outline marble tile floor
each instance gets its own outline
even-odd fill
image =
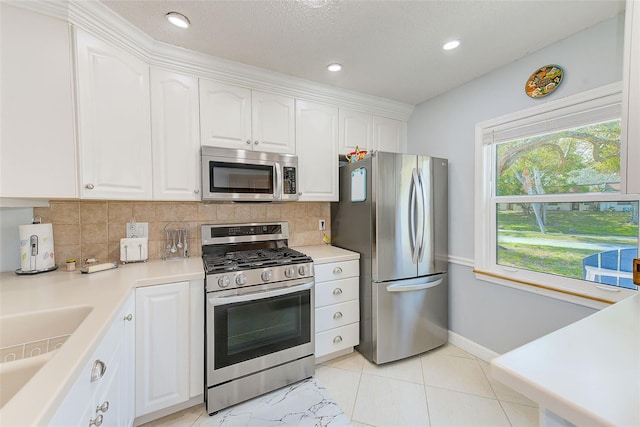
[[[299,383],[295,387],[283,389],[224,410],[211,417],[206,414],[202,404],[155,421],[144,426],[285,426],[340,426],[351,425],[355,427],[418,426],[459,426],[463,427],[538,426],[538,408],[535,403],[493,379],[489,371],[489,364],[452,345],[448,344],[430,352],[400,361],[379,366],[369,362],[357,352],[317,365],[314,379]],[[285,395],[298,396],[296,405],[309,408],[302,411],[269,407],[274,402],[282,402]],[[262,408],[257,412],[247,416],[256,408]]]

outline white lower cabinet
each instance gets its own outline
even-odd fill
[[[315,289],[315,350],[316,362],[323,361],[348,351],[359,343],[359,260],[351,260],[314,265],[316,282]]]
[[[158,412],[159,417],[167,414],[161,411],[170,408],[178,410],[180,405],[187,403],[193,398],[200,396],[200,402],[203,396],[204,354],[204,285],[202,280],[195,280],[136,288],[136,377],[136,418]],[[143,419],[144,423],[154,417]]]
[[[135,307],[133,293],[117,315],[109,330],[90,359],[81,371],[79,376],[49,424],[53,426],[85,426],[89,425],[116,426],[132,426],[134,419],[134,355]]]

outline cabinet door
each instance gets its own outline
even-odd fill
[[[190,294],[189,289],[189,281],[169,284],[136,288],[136,416],[140,416],[189,400],[189,336],[190,332],[189,313]]]
[[[200,83],[200,139],[201,145],[229,148],[252,149],[251,128],[251,93],[250,89],[243,88],[201,79]]]
[[[339,154],[347,154],[355,150],[356,146],[361,150],[365,150],[370,151],[373,147],[373,115],[345,109],[340,109],[340,133]]]
[[[200,149],[198,87],[197,78],[152,68],[150,72],[151,92],[151,113],[153,165],[153,200],[200,200],[200,170],[199,153]]]
[[[152,194],[149,83],[147,64],[128,53],[114,47],[78,29],[77,33],[77,70],[80,161],[81,165],[81,197],[86,198],[125,199],[151,199]]]
[[[338,155],[337,151],[338,139],[338,108],[311,102],[296,100],[296,140],[299,169],[299,188],[301,201],[338,201]]]
[[[204,279],[189,281],[190,293],[190,359],[190,397],[192,398],[204,394],[204,345],[205,339],[204,335],[205,299],[205,290]]]
[[[1,80],[0,173],[0,197],[45,198],[78,198],[74,115],[72,93],[72,64],[69,25],[64,21],[10,6],[3,1],[0,5],[1,55]]]
[[[295,153],[295,114],[294,99],[289,97],[256,91],[252,91],[252,124],[253,150],[278,153]]]
[[[401,121],[387,118],[374,116],[373,122],[374,132],[374,149],[379,151],[394,152],[398,153],[403,152],[404,148],[405,123]]]

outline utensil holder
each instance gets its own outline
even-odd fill
[[[187,258],[189,253],[188,232],[188,227],[182,224],[169,223],[163,228],[164,240],[162,250],[163,255],[162,260],[183,258]]]

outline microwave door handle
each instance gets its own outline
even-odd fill
[[[274,163],[275,173],[274,198],[275,197],[276,199],[280,199],[282,194],[282,172],[281,165],[278,161]]]

